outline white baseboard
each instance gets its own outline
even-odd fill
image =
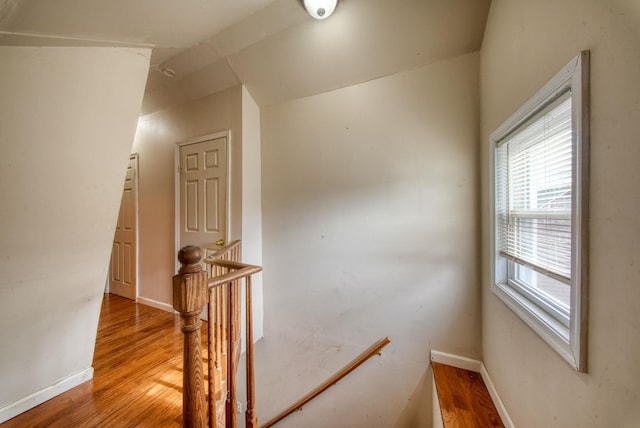
[[[443,418],[441,408],[439,403],[439,399],[435,382],[435,379],[432,375],[432,428],[444,428]]]
[[[431,350],[431,361],[444,364],[463,369],[475,372],[480,373],[487,389],[501,418],[505,428],[516,428],[510,417],[503,402],[500,398],[489,376],[489,374],[483,362],[476,360],[452,354]]]
[[[482,362],[477,360],[472,359],[456,355],[433,350],[431,352],[431,361],[467,370],[475,372],[480,372]]]
[[[93,366],[81,371],[71,375],[50,386],[45,388],[19,400],[4,407],[0,408],[0,424],[34,407],[87,381],[93,377]]]
[[[480,372],[484,382],[500,416],[505,427],[506,428],[516,428],[508,413],[504,404],[500,398],[490,378],[487,370],[484,364],[482,362]]]
[[[173,314],[175,311],[172,305],[162,302],[140,296],[138,296],[136,301],[138,303],[153,307],[159,309],[169,312]]]

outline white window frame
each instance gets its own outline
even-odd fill
[[[579,372],[587,372],[588,264],[588,208],[589,142],[590,138],[589,125],[589,56],[589,51],[583,51],[573,59],[531,98],[497,129],[490,135],[490,202],[491,290],[545,341]],[[510,262],[498,252],[497,231],[495,176],[495,152],[499,143],[538,114],[552,102],[568,92],[571,91],[572,110],[572,204],[570,304],[569,311],[549,307],[536,296],[532,296],[509,280],[507,269]]]

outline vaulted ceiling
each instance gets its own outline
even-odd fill
[[[297,0],[0,0],[0,45],[61,46],[150,46],[153,50],[142,114],[201,97],[241,83],[245,84],[258,104],[263,106],[344,87],[478,50],[481,46],[490,0],[341,0],[334,14],[328,20],[316,21],[308,16]]]

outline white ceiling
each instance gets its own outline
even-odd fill
[[[0,0],[0,45],[45,45],[150,46],[154,48],[143,108],[144,113],[204,96],[241,83],[245,84],[259,105],[267,105],[343,87],[424,65],[480,49],[490,0],[341,0],[333,16],[323,21],[312,20],[295,0]],[[175,71],[175,77],[167,77],[162,72],[163,67]]]

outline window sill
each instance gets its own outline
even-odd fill
[[[525,297],[509,285],[500,283],[492,285],[492,292],[499,298],[565,360],[573,367],[577,369],[578,365],[571,348],[569,340],[570,332],[568,328]]]

